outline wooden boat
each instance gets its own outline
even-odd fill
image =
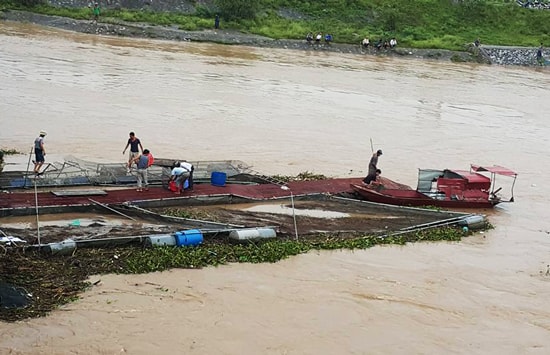
[[[351,184],[354,193],[363,199],[373,202],[404,206],[430,206],[448,208],[491,208],[502,202],[514,202],[513,189],[517,175],[514,171],[500,166],[483,167],[475,165],[471,165],[470,171],[444,169],[446,170],[419,169],[417,190],[413,189],[406,185],[395,188],[395,184],[382,182],[378,184]],[[510,188],[511,197],[506,199],[500,195],[502,187],[496,188],[496,175],[514,178]],[[482,174],[487,172],[489,176]]]

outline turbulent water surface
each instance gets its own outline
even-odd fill
[[[46,130],[47,159],[61,159],[65,154],[100,162],[123,161],[122,150],[131,129],[157,157],[184,157],[190,160],[241,159],[265,174],[292,174],[307,171],[333,176],[362,176],[373,147],[385,151],[379,162],[383,175],[414,186],[417,168],[468,168],[470,163],[506,165],[520,173],[515,189],[516,203],[504,205],[489,214],[495,229],[457,243],[436,243],[374,248],[369,250],[309,253],[274,264],[237,264],[199,270],[174,270],[157,274],[96,276],[102,283],[47,317],[10,324],[0,324],[0,352],[48,354],[133,353],[229,354],[450,353],[548,354],[550,350],[550,276],[546,274],[550,258],[550,223],[547,210],[550,188],[545,185],[550,164],[549,73],[546,69],[498,67],[269,49],[114,38],[76,34],[26,25],[0,22],[0,146],[28,152],[39,130]]]

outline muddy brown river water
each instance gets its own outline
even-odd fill
[[[83,35],[0,21],[0,146],[27,152],[39,130],[46,130],[47,159],[54,160],[70,154],[86,160],[111,162],[125,159],[121,153],[131,129],[157,157],[184,156],[191,160],[241,159],[263,173],[291,175],[307,171],[333,176],[363,176],[373,147],[385,151],[378,164],[386,177],[414,186],[418,168],[468,168],[470,163],[504,165],[519,172],[514,204],[504,204],[489,215],[495,229],[457,243],[436,243],[374,248],[368,250],[309,253],[274,264],[237,264],[199,270],[174,270],[157,274],[95,276],[102,281],[76,301],[43,318],[0,325],[0,353],[27,354],[387,354],[391,353],[550,354],[550,276],[547,272],[550,263],[549,174],[550,158],[550,73],[547,69],[487,66],[218,45],[140,40]]]

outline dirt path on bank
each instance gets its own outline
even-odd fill
[[[25,22],[72,31],[83,33],[138,38],[145,38],[178,41],[210,42],[231,45],[244,45],[257,47],[332,52],[362,55],[395,56],[422,59],[449,61],[475,62],[478,60],[471,53],[438,49],[420,49],[400,48],[376,50],[372,48],[366,49],[362,48],[360,44],[355,45],[351,44],[334,43],[308,44],[305,40],[275,39],[257,35],[244,33],[234,30],[213,30],[187,31],[181,30],[176,26],[157,26],[141,23],[131,23],[112,18],[106,18],[96,24],[88,20],[78,20],[62,17],[44,15],[21,11],[10,10],[0,13],[0,19],[10,21]]]

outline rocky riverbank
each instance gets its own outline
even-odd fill
[[[377,50],[372,48],[364,49],[361,45],[334,43],[309,44],[304,40],[281,39],[277,40],[257,35],[244,33],[232,30],[214,30],[188,31],[181,30],[174,26],[156,26],[140,23],[130,23],[111,19],[107,22],[92,23],[88,20],[78,20],[62,17],[37,14],[28,12],[11,10],[0,13],[0,19],[10,21],[26,22],[46,26],[83,33],[140,38],[147,38],[167,40],[209,42],[231,45],[245,45],[257,47],[277,48],[312,51],[325,51],[361,55],[394,56],[460,62],[473,62],[506,65],[536,65],[535,57],[536,49],[531,48],[511,47],[484,46],[480,49],[471,45],[463,51],[453,51],[437,49],[420,49],[398,48]]]
[[[536,56],[537,48],[521,47],[492,46],[491,46],[483,46],[482,48],[489,57],[492,64],[505,65],[513,65],[534,66],[538,65],[536,60]]]

